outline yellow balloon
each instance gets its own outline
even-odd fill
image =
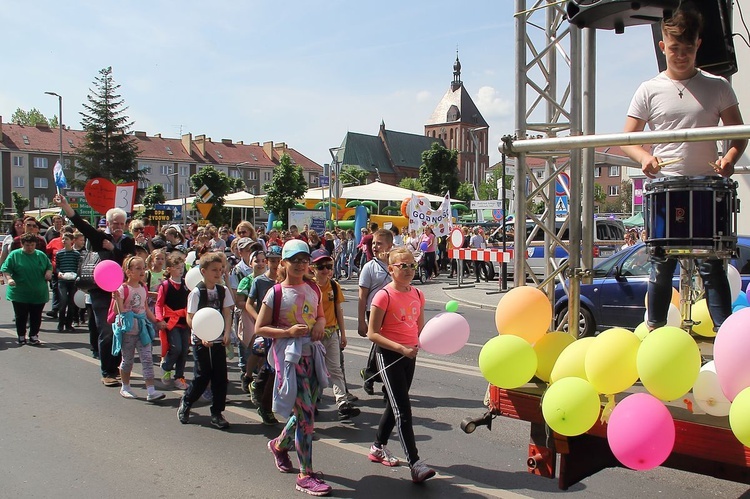
[[[714,329],[714,325],[709,312],[706,299],[700,299],[691,307],[691,318],[694,322],[692,329],[698,335],[705,337],[715,337],[717,333]]]
[[[732,402],[729,413],[729,421],[731,430],[737,439],[746,447],[750,447],[750,388],[744,388],[735,398]]]
[[[680,305],[681,299],[679,290],[673,287],[672,290],[672,294],[670,300],[671,303],[675,305],[678,309],[680,309]],[[646,309],[647,307],[648,309],[648,292],[647,292],[644,299]]]
[[[696,343],[688,333],[679,328],[671,326],[665,326],[654,330],[642,341],[637,354],[636,363],[639,376],[644,387],[654,396],[664,401],[678,400],[690,390],[697,379],[700,368],[701,358],[699,349]]]
[[[526,383],[533,377],[537,367],[537,357],[531,345],[520,337],[512,335],[502,335],[490,339],[482,348],[479,355],[479,367],[482,374],[487,381],[496,386],[508,389],[516,388]]]
[[[542,411],[545,421],[551,429],[562,435],[569,436],[575,436],[580,435],[591,429],[598,419],[601,407],[600,398],[596,390],[588,381],[574,377],[569,377],[561,380],[551,385],[545,392],[542,399]]]
[[[560,332],[550,332],[541,337],[534,345],[533,348],[537,355],[538,363],[536,374],[537,378],[549,383],[551,373],[556,361],[563,350],[576,340],[571,334]]]
[[[522,286],[512,289],[502,297],[497,306],[495,316],[495,323],[499,334],[504,335],[508,334],[518,336],[533,344],[547,332],[551,324],[553,312],[550,302],[544,292],[532,286]]]
[[[638,373],[636,367],[636,356],[641,342],[638,337],[630,331],[622,328],[611,328],[599,334],[594,339],[586,354],[584,365],[587,379],[598,392],[604,394],[613,394],[621,392],[631,387],[638,380]]]
[[[586,379],[585,362],[586,352],[593,342],[595,338],[591,337],[587,337],[575,341],[563,350],[556,362],[550,374],[550,381],[554,383],[561,379],[569,377],[574,377]]]
[[[648,326],[646,322],[643,322],[637,326],[634,332],[635,335],[642,341],[649,333],[650,332]]]

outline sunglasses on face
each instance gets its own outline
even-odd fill
[[[134,229],[133,227],[133,232],[143,232],[144,230],[144,228],[142,227],[135,227]]]
[[[411,264],[405,263],[401,263],[399,264],[393,264],[393,267],[398,268],[402,270],[414,270],[418,267],[416,263],[409,263]]]
[[[289,262],[296,265],[305,264],[309,264],[309,259],[303,258],[299,258],[295,259],[290,259]]]
[[[245,230],[241,230],[237,232],[240,235],[245,235],[249,233]],[[224,234],[226,234],[225,232]]]
[[[316,264],[315,267],[318,270],[332,270],[333,268],[333,264]]]

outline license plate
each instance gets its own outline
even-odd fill
[[[608,257],[612,255],[613,255],[614,251],[612,250],[601,250],[600,253],[601,257]]]

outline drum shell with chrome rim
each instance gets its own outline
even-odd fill
[[[737,241],[736,232],[736,220],[738,209],[738,203],[736,191],[737,183],[732,180],[720,177],[690,177],[680,176],[659,178],[651,181],[644,186],[644,219],[647,232],[646,244],[653,248],[661,247],[667,255],[728,256],[735,250]]]

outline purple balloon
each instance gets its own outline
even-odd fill
[[[750,302],[750,282],[747,287],[745,293],[746,291],[746,297],[747,297],[749,304]]]
[[[96,265],[93,276],[96,283],[101,289],[107,292],[112,292],[118,289],[124,282],[124,276],[122,268],[117,262],[110,260],[103,260]]]
[[[419,247],[421,251],[425,252],[427,251],[429,246],[427,242],[426,241],[421,243]]]

